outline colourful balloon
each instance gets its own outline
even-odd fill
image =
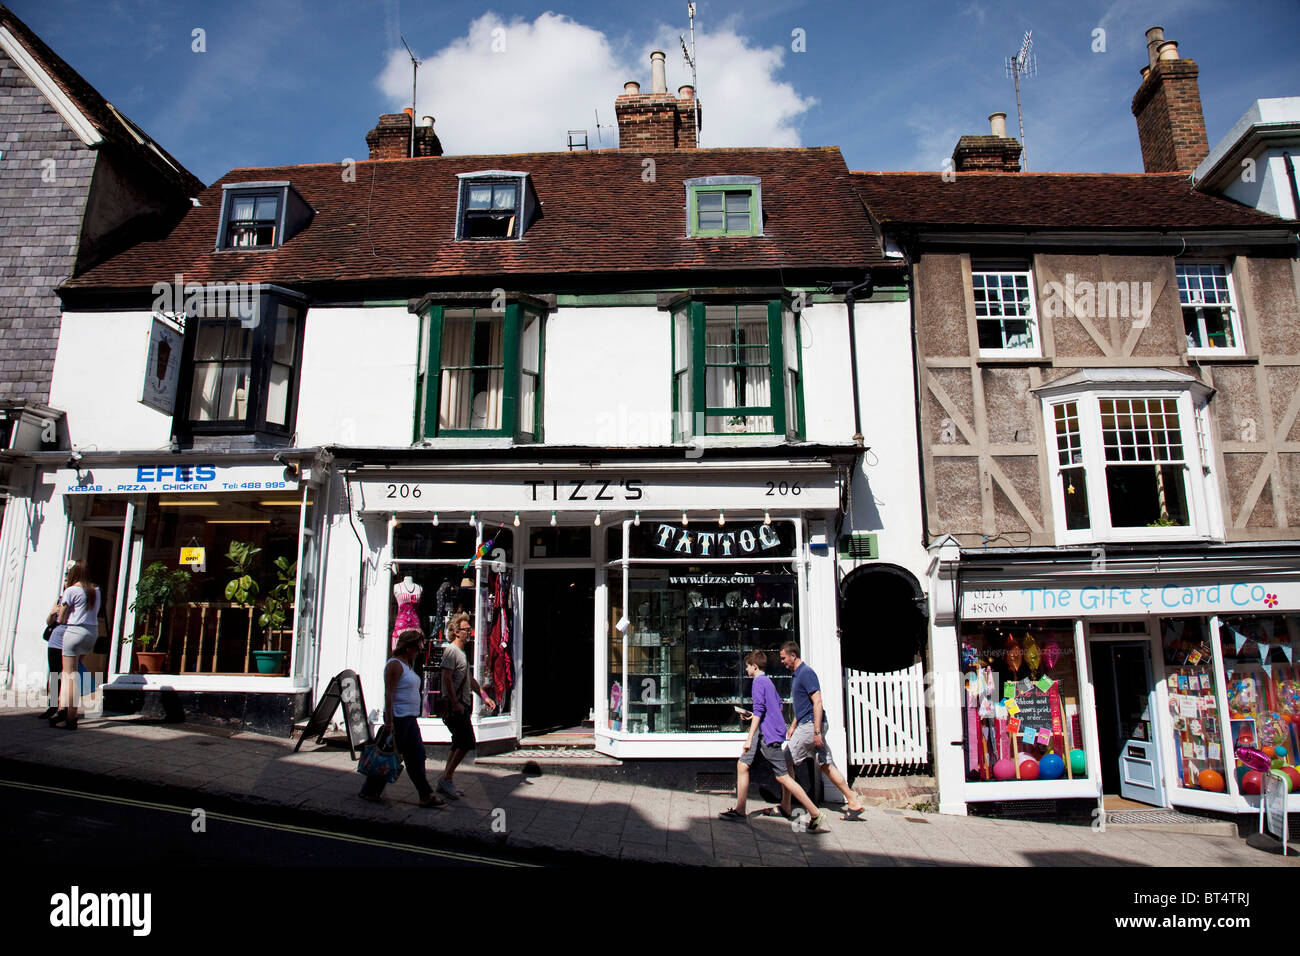
[[[1243,782],[1245,775],[1251,772],[1250,768],[1244,765],[1236,767],[1235,774],[1239,791],[1242,790]]]
[[[1073,749],[1070,753],[1070,767],[1073,773],[1080,775],[1085,774],[1087,770],[1086,752],[1081,749]]]
[[[1288,749],[1284,746],[1277,746],[1274,748],[1276,756],[1285,760],[1288,755]]]
[[[1039,763],[1031,757],[1027,757],[1021,761],[1019,766],[1020,778],[1023,780],[1034,780],[1039,778],[1040,774],[1040,770]]]
[[[1287,776],[1291,782],[1291,792],[1300,792],[1300,770],[1293,766],[1283,767],[1281,772]]]
[[[1008,758],[1002,758],[995,763],[993,769],[994,777],[998,780],[1009,780],[1015,778],[1015,768],[1013,762]]]
[[[1262,773],[1257,770],[1249,770],[1242,779],[1241,786],[1241,793],[1249,795],[1257,795],[1261,793],[1262,778]]]
[[[1218,792],[1224,792],[1226,788],[1225,782],[1222,776],[1216,771],[1207,769],[1200,772],[1197,778],[1197,784],[1199,788],[1207,791]]]
[[[1042,758],[1038,766],[1039,770],[1039,774],[1042,779],[1058,779],[1064,774],[1065,770],[1064,762],[1061,757],[1053,753],[1049,753]]]
[[[1253,771],[1264,772],[1271,767],[1271,758],[1266,754],[1256,749],[1247,747],[1237,747],[1236,752],[1237,759]]]

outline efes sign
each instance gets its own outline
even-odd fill
[[[129,467],[62,469],[57,473],[56,482],[64,495],[100,494],[207,493],[242,491],[274,491],[297,490],[298,480],[285,481],[283,466],[277,465],[220,466],[209,463],[193,464],[154,464]]]

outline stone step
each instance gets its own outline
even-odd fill
[[[937,804],[937,786],[933,776],[923,775],[902,775],[898,776],[860,776],[853,781],[852,788],[865,805],[883,808],[907,808],[919,803]]]
[[[1236,837],[1239,832],[1234,822],[1184,813],[1174,810],[1156,808],[1148,810],[1107,810],[1105,828]]]
[[[571,767],[622,767],[622,761],[594,751],[594,748],[523,746],[516,750],[489,757],[477,757],[474,761],[475,765],[519,769],[527,772],[530,766],[535,767],[540,771],[550,768]]]

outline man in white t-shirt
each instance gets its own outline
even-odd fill
[[[494,702],[482,689],[472,674],[464,647],[473,632],[473,626],[467,613],[461,612],[452,617],[447,630],[453,641],[444,648],[441,661],[442,695],[444,705],[443,719],[452,736],[451,748],[445,770],[437,785],[438,791],[457,800],[464,795],[453,783],[453,772],[470,750],[477,748],[471,719],[475,694],[480,695],[489,708],[494,707]]]

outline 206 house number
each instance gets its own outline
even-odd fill
[[[793,482],[779,481],[780,482],[766,481],[767,490],[765,496],[772,496],[776,495],[783,496],[791,495],[796,496],[801,495],[804,488],[798,481]]]
[[[390,483],[386,486],[388,490],[385,498],[392,499],[396,498],[405,499],[411,498],[416,499],[422,498],[422,490],[419,485],[401,484],[396,484]]]

